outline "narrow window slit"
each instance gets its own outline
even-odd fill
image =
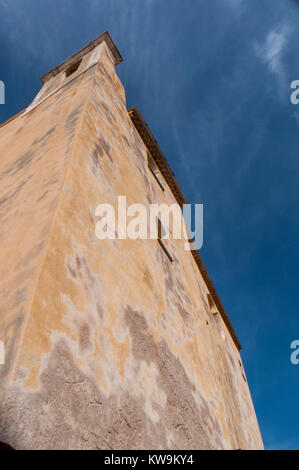
[[[162,190],[165,191],[165,189],[159,177],[160,177],[160,172],[158,167],[149,152],[147,152],[148,164],[148,166],[155,179],[159,185]]]
[[[214,301],[211,295],[212,294],[207,294],[208,303],[209,305],[210,311],[213,315],[217,315],[218,314],[218,310]]]
[[[163,226],[163,225],[159,218],[157,221],[158,235],[157,239],[160,246],[168,258],[171,263],[175,262],[174,261],[174,260],[169,252],[166,247],[162,240],[162,237],[167,233]]]

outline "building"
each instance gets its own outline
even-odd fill
[[[168,240],[167,247],[156,240],[99,240],[95,235],[95,208],[101,203],[116,203],[118,195],[125,195],[129,204],[138,202],[147,206],[154,203],[184,204],[186,200],[158,145],[137,109],[127,110],[124,90],[114,67],[123,60],[107,31],[43,77],[42,89],[29,107],[2,125],[0,129],[0,214],[1,218],[0,339],[5,347],[5,364],[0,367],[1,392],[0,409],[0,440],[18,449],[252,449],[263,447],[258,425],[239,351],[240,344],[222,304],[197,251],[185,251],[183,240]]]

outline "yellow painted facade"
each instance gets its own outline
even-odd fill
[[[168,247],[173,259],[171,263],[156,240],[99,240],[95,235],[95,209],[101,203],[117,204],[117,197],[125,194],[128,204],[175,203],[183,196],[165,161],[158,160],[164,192],[148,169],[147,152],[154,152],[147,143],[150,133],[144,126],[137,110],[127,111],[124,90],[114,67],[122,60],[108,33],[104,34],[42,78],[44,85],[33,103],[24,111],[0,127],[0,215],[1,219],[0,288],[0,338],[5,346],[5,365],[0,366],[0,439],[16,448],[53,449],[261,449],[263,445],[239,351],[239,343],[198,255],[184,249],[185,240],[168,240]],[[216,312],[212,312],[209,298],[213,299]]]

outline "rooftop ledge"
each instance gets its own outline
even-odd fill
[[[116,66],[124,60],[121,55],[111,37],[108,31],[106,31],[100,35],[84,47],[70,57],[54,68],[42,76],[40,80],[44,83],[51,78],[55,76],[63,70],[69,67],[74,63],[78,62],[82,58],[100,44],[105,41],[111,52],[114,58],[115,64]]]

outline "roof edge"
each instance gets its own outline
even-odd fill
[[[142,140],[159,168],[162,174],[180,206],[188,203],[188,202],[173,173],[166,159],[153,135],[141,114],[138,108],[135,106],[128,110],[129,115]],[[194,259],[205,282],[222,318],[229,332],[236,347],[240,351],[242,348],[236,333],[229,318],[207,270],[202,260],[198,250],[191,250]]]
[[[44,83],[51,78],[55,76],[67,67],[71,65],[81,59],[81,58],[100,44],[105,41],[107,44],[114,58],[115,65],[117,65],[123,61],[123,59],[119,51],[111,37],[109,32],[106,31],[100,35],[93,40],[81,49],[45,74],[39,79]]]

